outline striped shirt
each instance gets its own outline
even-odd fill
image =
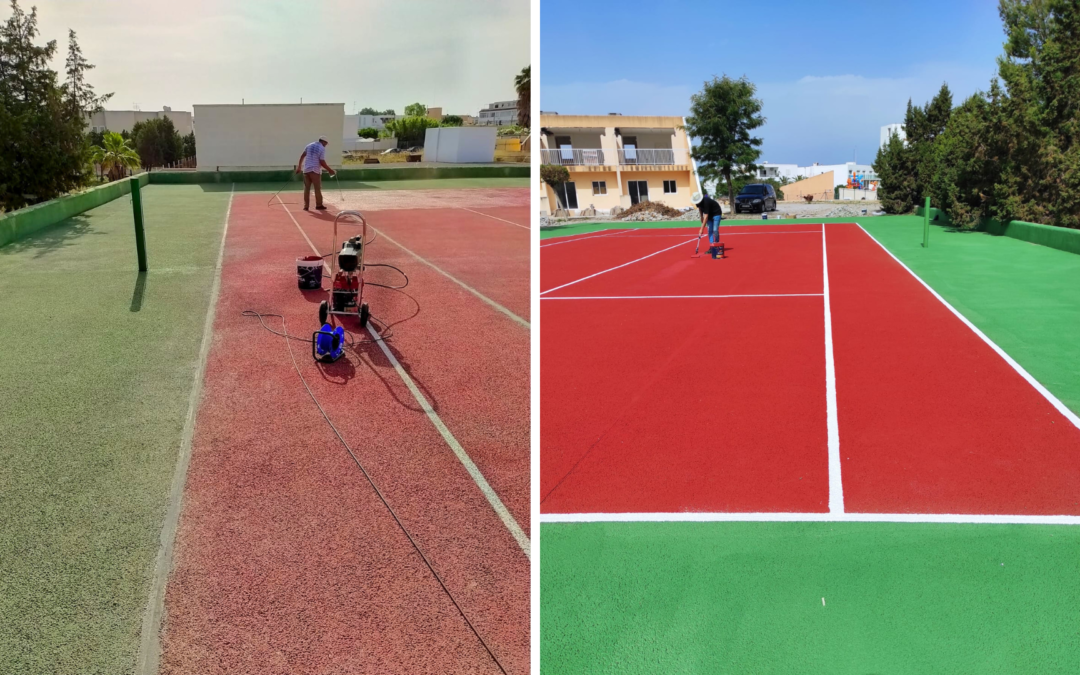
[[[306,146],[305,151],[305,156],[302,171],[306,173],[312,172],[321,173],[321,168],[320,161],[325,158],[325,148],[318,140]]]

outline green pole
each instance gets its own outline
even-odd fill
[[[923,247],[927,248],[929,244],[930,210],[930,197],[926,197],[924,207],[924,232]]]
[[[139,270],[141,272],[147,272],[147,267],[141,198],[139,179],[137,176],[130,178],[133,213]]]

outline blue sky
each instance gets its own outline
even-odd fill
[[[689,97],[714,75],[746,76],[757,85],[767,123],[758,132],[764,142],[761,160],[799,164],[873,161],[883,124],[902,122],[908,97],[921,104],[934,95],[944,80],[950,85],[956,105],[976,90],[986,90],[995,72],[1004,37],[994,0],[957,0],[847,3],[777,0],[771,2],[595,0],[541,0],[540,110],[571,114],[688,114]]]

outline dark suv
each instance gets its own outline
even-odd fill
[[[749,184],[743,187],[735,199],[735,212],[754,212],[775,211],[777,206],[774,188],[768,184]]]

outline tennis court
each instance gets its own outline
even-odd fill
[[[826,672],[885,672],[910,660],[910,646],[951,645],[981,667],[966,672],[1001,672],[1002,659],[1049,637],[1048,666],[1077,656],[1060,629],[1019,628],[997,618],[998,602],[1024,595],[1015,579],[989,578],[984,556],[1001,556],[994,568],[1022,554],[1045,578],[1029,587],[1026,602],[1079,592],[1066,551],[1080,553],[1073,525],[1080,524],[1080,418],[1006,352],[858,223],[763,224],[720,228],[726,258],[694,257],[697,227],[631,229],[623,225],[541,241],[541,385],[542,661],[546,673],[568,669],[648,673],[656,663],[674,664],[669,672]],[[974,656],[990,634],[1003,641],[1000,651]],[[792,635],[768,650],[765,635]],[[977,243],[957,237],[941,248]],[[832,629],[849,638],[823,637]]]

